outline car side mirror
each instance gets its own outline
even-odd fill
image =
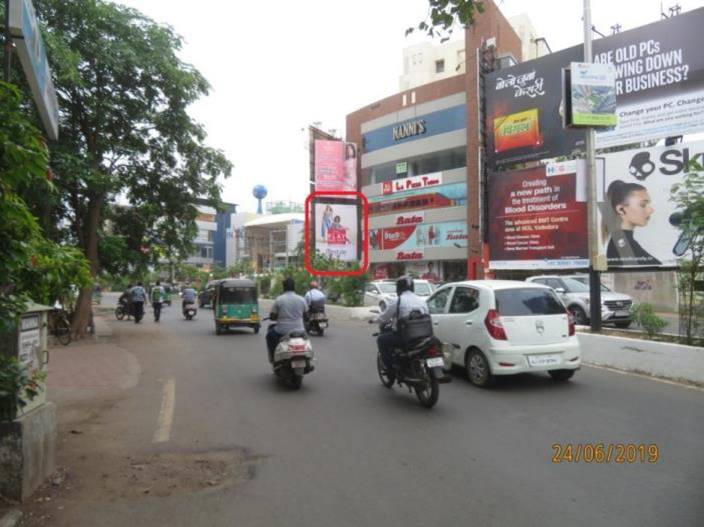
[[[560,294],[563,294],[567,291],[564,288],[560,287],[561,288],[556,288],[555,291]]]

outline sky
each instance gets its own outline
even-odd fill
[[[346,115],[375,101],[397,93],[402,67],[402,48],[427,39],[418,33],[405,37],[405,30],[424,19],[428,9],[428,0],[271,0],[264,2],[249,0],[122,0],[118,2],[137,9],[157,22],[170,25],[185,39],[185,45],[180,54],[182,60],[195,66],[209,81],[212,88],[209,95],[192,106],[190,114],[206,128],[209,146],[222,149],[234,165],[232,176],[223,182],[224,201],[238,203],[241,211],[255,211],[257,202],[252,196],[253,185],[262,184],[270,191],[266,200],[304,200],[308,190],[308,156],[306,127],[312,122],[321,122],[321,128],[344,135]],[[547,39],[553,52],[579,43],[582,38],[582,0],[495,0],[505,16],[528,14],[539,35]],[[611,25],[620,24],[622,31],[660,20],[661,6],[666,11],[677,2],[669,0],[591,0],[593,25],[602,33],[609,34]],[[703,6],[702,0],[679,0],[683,12]]]

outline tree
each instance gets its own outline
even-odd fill
[[[692,344],[695,338],[704,325],[704,308],[702,294],[702,272],[704,272],[704,186],[703,167],[693,161],[688,168],[689,172],[684,177],[682,183],[674,185],[672,189],[672,199],[677,205],[681,213],[681,219],[679,227],[681,231],[680,241],[688,246],[687,258],[680,263],[680,268],[678,272],[678,286],[680,297],[680,327],[688,344]]]
[[[131,235],[122,237],[128,248],[138,237],[148,244],[154,243],[157,231],[166,243],[178,244],[191,234],[195,216],[194,200],[206,197],[214,206],[220,202],[219,177],[228,177],[232,166],[222,153],[204,145],[206,132],[187,112],[189,105],[208,92],[210,86],[198,71],[177,57],[183,41],[168,27],[160,25],[135,10],[102,0],[35,0],[38,17],[44,25],[48,54],[54,73],[60,112],[60,140],[51,146],[51,164],[61,196],[60,219],[71,225],[66,237],[81,248],[89,262],[91,274],[97,276],[100,265],[101,235],[107,240],[104,226],[106,207],[117,199],[128,200],[134,214],[142,220],[139,225],[130,225]],[[89,321],[91,306],[91,288],[84,288],[79,296],[72,332],[79,334]]]
[[[419,23],[417,27],[411,27],[406,30],[406,35],[413,33],[416,29],[425,33],[432,38],[436,36],[441,37],[441,42],[449,40],[456,24],[463,28],[470,26],[474,23],[476,15],[482,13],[484,9],[483,2],[476,0],[428,0],[429,6],[428,13],[425,19]]]

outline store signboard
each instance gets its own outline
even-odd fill
[[[370,248],[374,250],[391,250],[395,249],[410,250],[434,247],[449,247],[462,248],[467,247],[468,236],[465,222],[441,222],[427,224],[421,223],[373,229],[369,232]]]
[[[43,125],[49,139],[58,140],[58,131],[59,117],[58,102],[51,71],[37,19],[31,0],[13,0],[10,4],[9,22],[10,29],[19,57],[24,72],[29,85]]]
[[[382,194],[386,195],[396,193],[404,192],[412,190],[419,190],[441,185],[442,185],[443,176],[442,172],[438,172],[419,176],[415,176],[387,181],[382,183]]]

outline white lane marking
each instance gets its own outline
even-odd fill
[[[704,387],[678,382],[649,375],[636,372],[622,370],[608,366],[591,363],[587,363],[583,362],[582,365],[594,369],[600,369],[624,375],[635,376],[653,381],[676,386],[678,387],[690,389],[697,391],[704,391]]]
[[[175,379],[172,378],[167,380],[163,388],[162,402],[158,420],[158,427],[153,436],[153,442],[155,443],[168,441],[170,436],[173,419],[175,400]]]

